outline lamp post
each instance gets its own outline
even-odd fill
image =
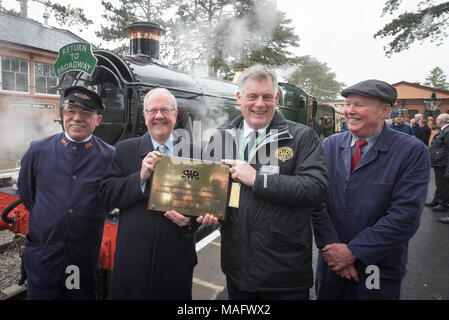
[[[443,99],[439,98],[437,98],[435,90],[434,89],[432,95],[428,98],[424,98],[423,100],[425,107],[426,111],[425,115],[427,117],[431,116],[435,118],[438,116],[438,111],[437,113],[438,108],[442,102]]]

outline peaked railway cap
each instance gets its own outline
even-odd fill
[[[96,92],[81,86],[73,86],[66,89],[64,93],[64,103],[66,103],[81,107],[93,111],[99,111],[104,109],[100,96]]]

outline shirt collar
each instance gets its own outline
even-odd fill
[[[83,143],[88,141],[92,138],[92,134],[88,137],[82,141],[79,142],[74,140],[70,137],[66,131],[64,131],[64,134],[67,139],[72,142],[77,143]]]
[[[245,139],[247,139],[250,133],[256,130],[250,128],[245,119],[244,120],[244,125],[243,127],[244,131]],[[268,123],[267,125],[262,128],[261,128],[257,130],[259,134],[259,135],[264,133],[268,127],[269,125]]]
[[[449,127],[449,124],[444,124],[446,125],[442,126],[440,130],[442,130],[446,128],[448,125]]]
[[[170,155],[172,154],[173,146],[173,137],[171,134],[168,139],[163,143],[167,148],[167,154]],[[150,136],[154,150],[158,150],[156,149],[162,144],[158,142],[153,139],[150,134]]]
[[[376,141],[383,129],[383,125],[380,129],[371,136],[364,139],[362,139],[356,136],[352,133],[352,136],[351,147],[354,147],[357,140],[366,140],[368,143],[367,147],[368,146],[372,146]]]

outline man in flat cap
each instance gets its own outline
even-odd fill
[[[83,87],[75,86],[67,89],[64,94],[62,114],[64,132],[36,141],[31,142],[30,147],[21,160],[21,166],[18,183],[20,197],[25,207],[30,213],[29,228],[25,248],[25,266],[27,274],[28,299],[96,299],[96,274],[106,209],[97,199],[97,187],[113,153],[114,148],[93,135],[95,128],[100,124],[102,117],[100,113],[104,107],[97,93]]]
[[[404,111],[401,109],[394,111],[392,115],[393,123],[389,126],[393,129],[410,135],[414,135],[414,132],[411,126],[404,123]]]
[[[391,129],[384,121],[396,99],[396,90],[386,82],[375,80],[367,80],[343,90],[341,94],[346,98],[344,113],[349,127],[349,131],[332,135],[323,141],[323,149],[329,173],[329,194],[324,204],[313,213],[313,225],[317,247],[320,249],[318,258],[315,287],[318,299],[400,299],[401,282],[406,272],[408,242],[418,228],[427,193],[430,167],[429,154],[425,145],[419,140]]]

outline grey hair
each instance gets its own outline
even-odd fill
[[[149,91],[148,91],[144,98],[143,104],[144,108],[145,108],[147,100],[154,94],[158,93],[162,93],[166,95],[171,99],[174,109],[177,109],[177,102],[175,97],[168,89],[164,88],[155,88]]]
[[[423,115],[418,113],[419,114],[415,114],[414,117],[416,119],[422,120],[423,119]]]
[[[261,81],[267,79],[271,79],[274,87],[274,94],[278,93],[278,85],[276,73],[267,67],[262,65],[257,64],[246,69],[242,73],[239,78],[238,87],[240,93],[243,94],[245,89],[246,80],[249,78],[252,78],[258,81]]]
[[[449,114],[447,113],[444,113],[440,114],[437,118],[437,120],[439,120],[443,122],[445,124],[449,123]]]

